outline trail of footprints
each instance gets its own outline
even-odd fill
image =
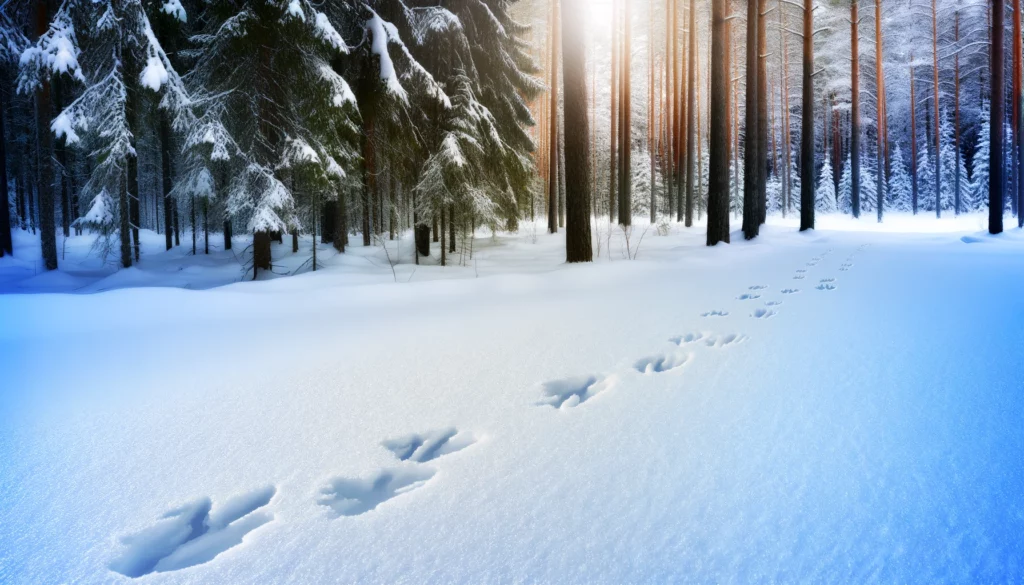
[[[278,492],[273,485],[237,495],[215,506],[209,496],[167,511],[147,528],[119,539],[123,546],[120,555],[108,565],[111,570],[131,578],[138,578],[149,574],[175,571],[207,563],[242,543],[247,535],[274,521],[273,502]],[[449,427],[385,440],[380,445],[392,453],[400,465],[381,469],[365,477],[332,477],[320,488],[316,501],[332,518],[349,517],[370,513],[389,501],[426,486],[438,471],[428,464],[472,446],[479,440],[474,434]],[[707,331],[696,331],[670,338],[671,350],[646,356],[634,362],[631,369],[636,375],[666,375],[683,369],[695,356],[689,349],[702,347],[719,350],[733,347],[749,340],[748,335],[737,333],[720,334]],[[575,408],[620,384],[620,376],[616,374],[594,374],[560,379],[542,383],[537,406],[566,410]],[[781,300],[771,299],[749,314],[752,318],[764,320],[777,316]],[[768,285],[751,285],[736,300],[756,301],[769,289]],[[821,278],[814,288],[821,291],[837,290],[836,278]],[[727,317],[730,313],[722,308],[700,313],[703,318]],[[806,267],[814,267],[833,250],[829,250],[807,261]],[[845,272],[853,268],[854,251],[838,269]],[[799,268],[793,278],[800,281],[806,278],[807,268]],[[786,288],[779,290],[782,295],[798,294],[801,289]]]
[[[207,563],[223,553],[241,544],[246,536],[275,519],[271,507],[278,490],[274,485],[235,496],[216,507],[208,496],[165,512],[154,524],[140,531],[120,538],[123,548],[120,554],[109,566],[110,570],[131,578],[138,578],[153,573],[171,572]],[[331,477],[320,490],[317,503],[327,509],[329,517],[357,516],[374,510],[386,502],[425,486],[438,470],[423,464],[465,449],[478,441],[472,433],[446,428],[382,441],[381,446],[388,450],[401,462],[408,462],[409,466],[384,468],[367,477],[355,478]]]

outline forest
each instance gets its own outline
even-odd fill
[[[0,251],[13,253],[12,229],[36,232],[45,269],[57,268],[62,242],[73,235],[97,235],[91,251],[128,267],[141,261],[140,230],[163,235],[166,249],[184,245],[192,255],[231,248],[241,235],[244,274],[254,279],[273,266],[272,242],[298,250],[301,234],[343,251],[415,234],[418,263],[436,242],[443,266],[456,251],[463,259],[478,228],[515,232],[524,220],[546,219],[548,232],[567,230],[567,260],[591,260],[599,220],[626,232],[637,217],[662,225],[706,223],[708,245],[730,240],[730,217],[751,240],[769,216],[800,216],[800,230],[813,228],[815,214],[839,214],[883,222],[887,213],[950,215],[989,213],[989,232],[1000,233],[1007,213],[1019,226],[1022,213],[1021,3],[945,0],[759,1],[614,0],[592,3],[571,0],[341,1],[321,5],[304,0],[241,2],[206,0],[5,1],[0,19],[1,194],[10,212],[0,215]]]
[[[1024,54],[1020,0],[254,0],[0,0],[0,226],[0,584],[203,585],[461,583],[1019,583],[1024,572],[1024,352]]]

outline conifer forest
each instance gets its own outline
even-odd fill
[[[1014,0],[0,0],[0,220],[0,583],[491,583],[1018,582],[1024,570],[1024,164],[1024,5]]]

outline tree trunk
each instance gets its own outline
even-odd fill
[[[851,197],[852,214],[854,218],[859,218],[860,214],[860,132],[859,67],[859,25],[858,0],[851,0],[851,128],[850,133]]]
[[[883,63],[884,55],[882,41],[882,21],[881,0],[875,0],[875,43],[876,65],[877,138],[876,167],[876,200],[877,220],[881,224],[883,217],[886,171],[885,158],[886,146],[887,109]]]
[[[225,219],[223,223],[224,237],[224,242],[225,250],[232,250],[232,225],[230,219]]]
[[[696,13],[695,0],[690,0],[689,7],[689,27],[690,31],[688,39],[689,48],[688,55],[689,66],[687,72],[687,125],[686,148],[688,165],[686,171],[685,202],[685,227],[691,227],[693,223],[694,205],[694,177],[696,165],[696,143],[698,129],[695,124],[696,92],[697,47],[696,42]]]
[[[1013,104],[1013,119],[1014,139],[1013,148],[1014,166],[1017,170],[1016,174],[1017,180],[1015,184],[1016,190],[1010,194],[1010,207],[1017,219],[1018,226],[1024,224],[1024,219],[1020,216],[1024,213],[1019,202],[1024,201],[1024,179],[1020,176],[1024,169],[1024,143],[1021,139],[1021,133],[1024,128],[1024,117],[1021,113],[1021,75],[1024,74],[1022,61],[1021,46],[1021,0],[1013,0],[1014,18],[1014,36],[1013,49],[1014,53]]]
[[[549,141],[550,139],[548,190],[548,205],[547,216],[549,233],[557,233],[558,229],[559,165],[558,140],[558,50],[561,44],[560,38],[561,28],[559,21],[560,12],[559,7],[559,0],[551,0],[550,49],[550,114]]]
[[[1005,0],[993,0],[991,14],[991,64],[990,151],[989,206],[989,233],[996,234],[1003,232],[1003,196],[1005,186],[1003,140],[1004,97],[1004,20]]]
[[[743,217],[742,226],[745,240],[754,239],[759,233],[758,186],[761,154],[758,150],[759,115],[758,96],[759,81],[758,26],[758,0],[747,0],[746,34],[746,76],[745,99],[744,149]]]
[[[710,113],[710,157],[707,232],[707,246],[713,246],[720,242],[729,242],[729,144],[730,140],[729,99],[729,81],[726,55],[729,50],[727,39],[727,26],[728,8],[726,0],[711,0],[712,5],[711,64],[711,91],[709,99]]]
[[[677,63],[676,77],[679,81],[677,90],[673,94],[676,113],[674,130],[676,159],[674,163],[676,170],[676,179],[674,183],[674,189],[670,196],[673,200],[673,205],[676,211],[675,221],[680,222],[684,221],[684,189],[685,175],[688,168],[686,164],[686,141],[685,118],[686,114],[684,97],[686,90],[685,86],[686,74],[686,44],[685,27],[681,27],[678,6],[674,25],[677,31],[677,37],[682,33],[683,41],[678,43],[679,50],[676,55]]]
[[[190,199],[190,219],[191,225],[192,247],[192,254],[194,257],[197,253],[197,213],[195,196],[193,195]]]
[[[800,232],[814,228],[814,124],[813,67],[814,63],[813,42],[813,0],[804,0],[803,43],[802,117],[804,121],[802,126],[800,170],[801,176],[801,217]]]
[[[67,172],[67,158],[66,137],[56,142],[54,146],[54,152],[58,167],[55,171],[54,176],[55,182],[60,185],[60,190],[62,234],[67,239],[70,235],[70,200],[68,191]],[[64,108],[64,85],[62,80],[59,76],[53,84],[54,96],[54,110],[60,113]]]
[[[785,167],[783,177],[783,192],[782,213],[784,219],[791,210],[792,139],[790,131],[789,92],[787,33],[785,18],[785,10],[784,6],[780,0],[778,7],[780,15],[780,34],[782,41],[783,74],[782,83],[783,134],[784,144],[783,163]]]
[[[622,33],[623,41],[620,62],[620,104],[620,138],[619,202],[618,217],[620,226],[630,226],[632,217],[632,204],[631,197],[632,193],[631,144],[631,50],[632,1],[626,0],[624,4],[622,24]]]
[[[11,229],[9,208],[10,204],[8,189],[8,181],[6,147],[7,139],[5,128],[6,107],[3,97],[4,92],[0,90],[0,258],[7,254],[13,254],[13,241]]]
[[[961,152],[960,127],[960,87],[959,64],[960,18],[960,13],[958,8],[954,16],[954,37],[956,50],[954,56],[954,145],[958,158]],[[954,197],[954,215],[959,216],[961,209],[962,198],[961,197],[961,178],[960,165],[956,164],[955,174]],[[1015,0],[1018,4],[1019,0]]]
[[[677,101],[675,97],[679,92],[679,80],[677,65],[679,45],[678,36],[678,0],[665,0],[668,2],[666,24],[666,65],[665,72],[666,78],[665,89],[666,93],[665,100],[667,110],[665,131],[666,139],[665,147],[666,151],[665,163],[666,189],[666,197],[668,205],[668,213],[670,217],[676,214],[674,196],[677,167],[675,158],[676,154]]]
[[[253,279],[255,280],[259,270],[271,270],[271,240],[270,233],[266,231],[258,231],[254,233],[253,244],[253,270],[254,274]]]
[[[209,199],[204,197],[203,202],[203,218],[204,240],[204,254],[209,255]]]
[[[160,135],[162,170],[162,188],[164,208],[165,250],[172,249],[172,219],[174,203],[171,193],[172,187],[172,158],[171,151],[172,147],[171,140],[170,124],[166,110],[160,110]]]
[[[45,79],[35,95],[37,143],[37,192],[39,196],[39,208],[42,256],[47,270],[57,269],[57,250],[56,245],[54,200],[52,191],[53,173],[51,154],[52,146],[49,120],[51,111],[50,88],[49,81]],[[35,13],[36,23],[36,31],[41,38],[47,31],[49,26],[47,10],[47,2],[37,1]],[[5,206],[3,213],[8,213]]]
[[[758,128],[757,134],[759,159],[758,164],[759,168],[758,175],[757,191],[758,225],[766,223],[767,205],[768,147],[767,60],[766,27],[766,0],[758,0],[758,13],[757,17],[758,37]]]
[[[918,209],[919,197],[918,180],[917,157],[916,120],[916,111],[915,84],[913,60],[913,53],[910,53],[910,60],[910,121],[911,169],[910,171],[912,182],[912,213],[916,216]]]
[[[586,70],[586,32],[584,28],[585,18],[562,19],[562,49],[563,55],[565,168],[566,174],[566,262],[592,262],[592,250],[589,209],[590,205],[590,168],[588,104]],[[580,15],[584,13],[586,0],[562,0],[566,5],[568,14]]]
[[[376,191],[376,176],[375,149],[373,144],[374,132],[374,121],[371,114],[366,122],[366,130],[363,137],[363,148],[364,158],[363,173],[364,177],[363,186],[362,237],[364,247],[371,245],[371,217],[373,201],[373,196]]]
[[[940,129],[941,125],[940,112],[940,96],[938,58],[937,7],[936,0],[932,0],[932,21],[933,43],[933,80],[934,114],[935,118],[934,131],[935,161],[935,197],[936,217],[941,218],[941,150]]]

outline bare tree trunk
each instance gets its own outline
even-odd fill
[[[52,190],[53,180],[53,169],[51,155],[52,145],[49,121],[51,104],[49,82],[45,77],[35,95],[37,144],[37,187],[40,222],[42,256],[46,270],[53,270],[57,268],[57,258],[54,199]],[[47,8],[47,2],[37,0],[35,14],[36,31],[40,37],[46,33],[49,27]],[[6,199],[1,213],[8,214]]]
[[[13,240],[10,221],[6,146],[7,140],[4,123],[7,112],[3,97],[3,91],[0,91],[0,258],[7,254],[13,254]]]
[[[801,144],[801,220],[800,231],[814,229],[814,126],[813,67],[814,63],[813,42],[813,0],[804,0],[803,33],[802,117],[803,117]]]
[[[881,0],[875,0],[875,33],[877,112],[876,193],[876,200],[877,219],[880,224],[883,218],[884,198],[886,181],[885,154],[887,147],[886,143],[887,109],[883,63],[884,55],[883,51],[881,22],[882,22]]]
[[[677,103],[676,96],[679,90],[679,83],[677,65],[679,44],[678,37],[678,0],[666,0],[667,4],[666,33],[666,96],[665,100],[667,112],[666,127],[666,197],[668,204],[668,213],[671,219],[676,214],[674,193],[677,168],[675,157],[677,150],[676,145]]]
[[[941,218],[941,157],[940,152],[941,148],[940,129],[941,125],[940,112],[940,94],[938,61],[937,4],[936,0],[932,0],[933,65],[933,95],[935,123],[934,128],[935,164],[935,197],[936,217]]]
[[[1024,117],[1021,113],[1022,85],[1022,55],[1021,4],[1020,0],[1012,0],[1013,20],[1013,38],[1012,42],[1013,58],[1012,101],[1012,123],[1013,133],[1012,154],[1016,180],[1014,185],[1015,191],[1010,194],[1012,214],[1018,217],[1018,224],[1021,225],[1022,219],[1022,211],[1019,203],[1024,197],[1024,179],[1020,176],[1024,169],[1024,141],[1022,141],[1022,130],[1024,130]]]
[[[558,50],[561,43],[560,39],[561,27],[559,21],[560,14],[559,7],[559,0],[551,0],[551,20],[550,29],[551,33],[550,74],[550,140],[548,194],[548,231],[553,234],[558,232],[559,164],[559,150],[558,129],[559,125],[558,106]]]
[[[782,89],[783,126],[784,150],[783,163],[784,165],[782,214],[784,218],[791,210],[792,137],[790,131],[789,86],[787,32],[785,18],[785,8],[781,0],[779,0],[778,8],[780,15],[780,35],[782,39],[782,52],[783,66]]]
[[[747,0],[746,39],[746,69],[744,143],[744,153],[743,216],[742,227],[745,240],[753,239],[758,235],[760,214],[758,208],[758,199],[759,169],[761,169],[758,134],[760,125],[759,121],[758,92],[759,84],[758,23],[758,0]]]
[[[632,149],[631,138],[632,123],[631,118],[631,62],[632,48],[631,37],[632,17],[631,0],[625,0],[623,14],[623,43],[622,47],[620,80],[621,102],[620,142],[619,201],[618,219],[621,226],[630,226],[632,217],[632,182],[631,153]]]
[[[917,157],[916,112],[915,83],[913,60],[913,54],[911,51],[910,58],[910,72],[909,76],[910,80],[910,132],[911,154],[912,201],[912,211],[915,216],[918,211],[919,199]]]
[[[688,42],[689,46],[688,55],[689,65],[687,71],[687,132],[686,141],[687,161],[685,195],[685,226],[690,228],[693,224],[694,202],[695,157],[696,139],[698,130],[695,124],[696,94],[697,47],[696,42],[696,15],[695,0],[690,0],[689,7],[689,33]]]
[[[954,36],[956,52],[954,54],[954,145],[958,158],[961,152],[960,127],[960,85],[959,62],[960,18],[959,6],[955,12],[954,29]],[[961,209],[961,179],[960,164],[956,164],[955,174],[954,201],[954,215],[959,216]]]
[[[609,209],[609,222],[615,223],[617,209],[618,167],[617,153],[618,147],[618,130],[620,122],[618,111],[619,77],[620,63],[619,20],[620,4],[622,0],[613,0],[611,88],[611,119],[610,160]]]
[[[710,155],[707,236],[707,246],[713,246],[720,242],[729,242],[729,144],[730,140],[729,119],[729,85],[727,55],[730,48],[727,39],[727,28],[728,8],[726,0],[711,0],[712,18],[711,51],[710,55],[711,65],[711,91],[709,99],[710,115]]]
[[[991,10],[991,64],[990,151],[989,204],[989,233],[996,234],[1003,232],[1003,196],[1005,187],[1003,137],[1004,100],[1004,20],[1005,0],[993,0]]]
[[[767,207],[768,145],[767,65],[766,20],[766,0],[758,0],[757,14],[758,42],[758,101],[758,120],[757,133],[759,160],[758,182],[756,186],[757,220],[759,225],[764,224],[766,220]]]
[[[648,115],[648,129],[647,133],[650,168],[650,201],[649,205],[650,221],[653,225],[657,221],[656,178],[656,153],[657,131],[656,92],[657,88],[655,76],[656,62],[654,51],[655,28],[654,23],[654,0],[650,0],[648,8],[649,12],[648,57],[649,76]]]
[[[562,40],[564,93],[566,192],[566,262],[592,262],[590,219],[590,182],[589,122],[587,114],[586,43],[585,19],[574,18],[562,20],[563,36]],[[564,0],[568,14],[579,15],[585,12],[585,0]]]
[[[859,25],[858,0],[851,0],[851,120],[850,143],[851,187],[851,198],[852,214],[854,218],[859,218],[860,214],[860,132],[859,67]]]

